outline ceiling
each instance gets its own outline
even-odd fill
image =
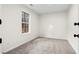
[[[27,4],[27,8],[28,7],[33,10],[39,14],[43,14],[56,12],[67,11],[69,9],[70,5],[68,4]]]

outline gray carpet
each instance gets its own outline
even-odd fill
[[[69,41],[59,39],[55,39],[45,38],[39,38],[34,40],[33,40],[18,47],[8,52],[4,53],[5,54],[75,54],[75,52],[68,42]]]

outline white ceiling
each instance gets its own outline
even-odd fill
[[[28,4],[27,6],[36,12],[40,14],[43,14],[56,12],[67,11],[70,6],[69,4]],[[32,6],[31,7],[31,5],[32,5]]]

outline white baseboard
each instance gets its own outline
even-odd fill
[[[5,53],[14,49],[20,46],[21,45],[22,45],[29,42],[30,41],[35,39],[39,37],[34,37],[36,38],[31,39],[28,41],[26,41],[15,46],[6,50],[6,51],[1,52],[4,53]]]
[[[68,41],[71,46],[75,52],[77,55],[78,53],[78,52],[72,45],[70,41]]]

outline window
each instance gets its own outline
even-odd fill
[[[26,33],[29,32],[29,14],[23,11],[22,12],[22,33]]]

